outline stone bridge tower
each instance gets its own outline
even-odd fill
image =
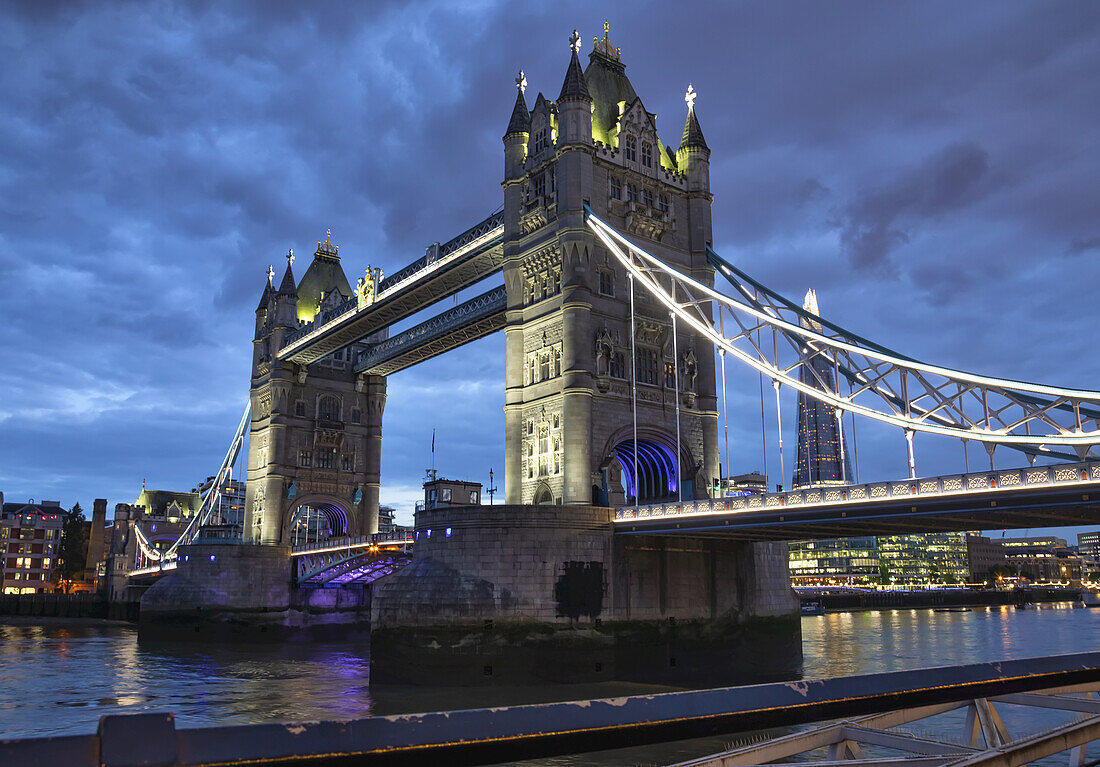
[[[245,539],[258,543],[289,545],[307,538],[377,533],[379,496],[382,416],[386,398],[386,377],[355,374],[354,358],[366,343],[380,340],[373,336],[325,358],[311,366],[279,361],[275,355],[287,336],[305,322],[350,300],[354,295],[341,266],[337,249],[329,237],[317,247],[313,261],[297,285],[292,271],[293,251],[288,254],[286,272],[278,289],[274,288],[272,268],[257,310],[250,395],[251,411],[247,472]]]
[[[556,102],[539,95],[528,112],[523,72],[517,80],[519,92],[504,139],[504,275],[507,292],[506,453],[506,504],[615,504],[640,493],[641,501],[676,498],[681,481],[685,498],[704,497],[711,479],[718,476],[717,421],[713,346],[680,324],[674,349],[668,311],[637,288],[635,334],[638,412],[638,477],[633,476],[630,291],[626,272],[596,240],[584,223],[583,205],[659,257],[708,285],[714,280],[705,255],[712,236],[708,149],[694,111],[694,95],[689,87],[687,117],[678,151],[658,140],[655,115],[647,111],[626,76],[619,49],[612,48],[605,29],[582,72],[576,32],[564,82]],[[678,373],[681,398],[679,461],[677,457],[675,384]]]

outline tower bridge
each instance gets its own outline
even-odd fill
[[[1096,519],[1100,477],[1092,452],[1100,439],[1100,393],[1000,379],[927,364],[857,335],[780,295],[719,256],[712,248],[710,158],[690,87],[679,146],[664,144],[605,29],[582,69],[576,33],[560,92],[554,101],[539,93],[529,110],[522,71],[504,141],[503,208],[389,277],[370,268],[352,289],[331,236],[319,243],[300,282],[294,277],[292,251],[277,288],[272,268],[257,307],[249,403],[218,477],[228,475],[248,434],[245,543],[230,549],[200,538],[209,503],[171,552],[155,551],[135,526],[132,546],[138,574],[176,573],[149,589],[142,610],[174,626],[183,599],[220,599],[226,614],[292,614],[369,613],[378,651],[422,652],[496,642],[494,621],[525,624],[534,638],[584,620],[614,622],[614,643],[637,644],[635,632],[677,620],[682,636],[713,644],[716,631],[744,644],[755,634],[744,627],[774,620],[786,628],[751,651],[793,649],[797,612],[789,587],[784,540],[849,534],[1070,524]],[[505,333],[505,504],[419,511],[411,539],[378,535],[382,426],[389,375],[499,330]],[[851,485],[847,452],[840,451],[840,484],[739,498],[712,498],[712,489],[730,463],[725,384],[728,358],[769,378],[777,395],[784,386],[821,405],[814,415],[843,443],[845,424],[859,419],[898,429],[908,446],[909,476],[895,481]],[[923,433],[984,445],[991,471],[917,478],[914,442]],[[500,272],[502,284],[391,337],[390,327]],[[1029,469],[995,469],[997,447],[1029,456]],[[323,541],[304,544],[297,536],[303,524],[320,524]],[[1069,463],[1035,467],[1036,456]],[[204,621],[218,611],[196,602]],[[238,584],[216,596],[210,584]]]

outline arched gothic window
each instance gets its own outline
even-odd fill
[[[324,396],[320,398],[318,405],[318,418],[322,420],[335,421],[340,421],[340,402],[336,397],[328,396]]]
[[[642,142],[641,147],[641,151],[642,165],[647,168],[652,167],[652,145],[648,142]]]
[[[637,161],[637,143],[635,137],[632,135],[626,135],[624,143],[624,155],[627,160],[632,161]]]

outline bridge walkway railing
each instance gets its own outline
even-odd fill
[[[741,496],[621,507],[615,508],[615,522],[670,517],[752,511],[780,507],[815,507],[833,505],[848,505],[909,498],[941,496],[994,491],[1007,491],[1055,485],[1100,483],[1100,462],[1081,462],[913,479],[819,488],[783,492],[746,494]]]

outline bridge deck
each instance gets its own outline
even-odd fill
[[[677,534],[710,535],[747,540],[793,540],[916,533],[1095,524],[1100,521],[1100,463],[1090,462],[927,478],[689,502],[618,508],[614,517],[617,534]]]
[[[304,326],[289,337],[277,356],[281,359],[310,364],[366,336],[386,328],[457,292],[497,272],[502,268],[503,252],[501,244],[503,235],[502,214],[495,214],[440,247],[437,256],[422,258],[379,284],[374,302],[362,308],[353,300],[316,318],[312,324]]]

